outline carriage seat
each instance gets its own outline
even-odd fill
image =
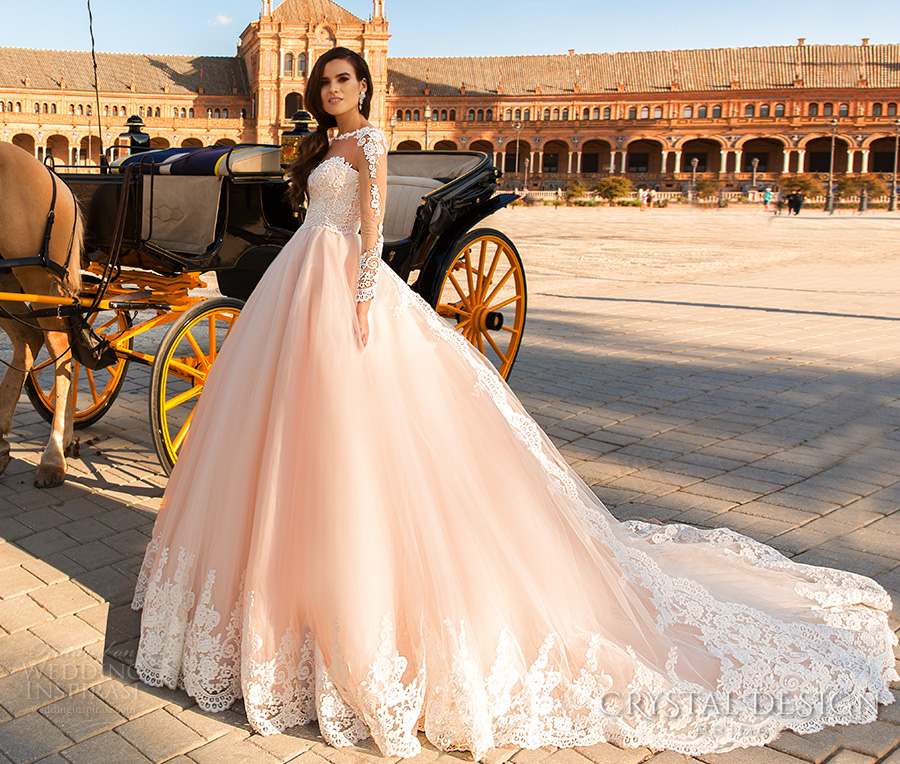
[[[387,202],[383,227],[383,235],[386,243],[393,243],[407,238],[411,234],[416,211],[420,204],[424,195],[442,186],[442,182],[432,178],[412,176],[388,175],[387,180]]]
[[[280,163],[280,148],[271,146],[239,145],[235,147],[227,146],[215,146],[203,148],[175,148],[150,151],[131,155],[114,162],[114,166],[122,167],[129,164],[138,164],[144,172],[151,172],[156,175],[203,176],[222,177],[248,175],[261,175],[280,178],[284,175]]]

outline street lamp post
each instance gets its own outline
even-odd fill
[[[432,116],[432,108],[427,104],[424,110],[425,124],[425,150],[427,151],[429,148],[429,129],[430,123]]]
[[[398,121],[396,114],[391,116],[390,123],[391,128],[390,139],[390,145],[389,150],[393,149],[394,132]]]
[[[521,122],[517,121],[514,126],[516,133],[516,154],[515,173],[518,174],[519,170],[519,158],[520,144],[519,140],[520,132],[523,126]]]
[[[836,135],[836,129],[839,122],[835,119],[830,120],[831,130],[831,145],[829,162],[828,185],[826,197],[826,203],[825,208],[828,214],[833,214],[835,205],[833,184],[834,178],[834,159]]]
[[[529,159],[525,157],[524,164],[525,171],[524,176],[524,184],[525,188],[524,190],[527,195],[528,172],[529,170]]]
[[[900,154],[900,118],[894,121],[895,129],[895,146],[893,170],[893,174],[889,207],[889,211],[897,211],[898,191],[897,181],[898,167],[898,154]]]
[[[758,157],[754,157],[751,161],[752,169],[752,187],[755,192],[757,188],[757,176],[759,161]]]
[[[699,162],[699,158],[695,157],[691,160],[692,175],[691,184],[691,199],[692,203],[696,204],[697,200],[696,175]]]

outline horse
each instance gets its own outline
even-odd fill
[[[28,265],[4,269],[0,261],[0,291],[60,297],[77,297],[81,287],[81,262],[83,251],[83,221],[77,201],[69,188],[30,153],[9,143],[0,142],[0,260],[7,261],[22,258],[36,259],[43,251],[52,266]],[[5,438],[11,431],[14,412],[28,371],[32,368],[39,351],[45,344],[54,363],[55,381],[55,406],[50,438],[43,452],[33,483],[40,488],[58,486],[64,482],[67,467],[65,453],[73,438],[72,383],[73,358],[70,343],[71,321],[65,317],[49,316],[45,306],[34,305],[42,315],[36,316],[24,301],[0,300],[0,327],[8,335],[13,347],[12,357],[0,383],[0,475],[10,463],[10,444]],[[53,209],[53,226],[48,225],[48,214]]]

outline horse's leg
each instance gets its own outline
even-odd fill
[[[11,319],[0,319],[0,327],[10,338],[13,348],[11,366],[7,368],[0,383],[0,475],[4,472],[10,460],[10,445],[6,438],[11,430],[13,417],[26,375],[25,369],[31,368],[43,342],[43,333]],[[22,305],[3,302],[0,306],[12,312],[22,311]]]
[[[54,413],[50,438],[44,451],[34,481],[35,486],[41,488],[58,486],[64,482],[66,471],[65,451],[73,437],[73,415],[71,403],[73,362],[69,347],[68,332],[48,329],[45,333],[45,341],[55,366],[55,390]]]

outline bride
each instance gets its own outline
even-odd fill
[[[170,479],[137,584],[133,606],[143,610],[137,670],[146,684],[183,687],[204,710],[221,711],[242,697],[250,724],[264,735],[316,720],[327,743],[344,747],[371,736],[386,756],[413,756],[420,750],[419,731],[441,750],[466,749],[478,758],[495,745],[574,747],[604,741],[696,754],[770,742],[782,728],[811,733],[825,726],[875,720],[878,703],[891,703],[895,637],[886,623],[891,601],[879,584],[859,575],[792,562],[771,548],[729,530],[617,521],[573,472],[491,366],[380,260],[387,155],[384,137],[368,122],[372,81],[364,59],[343,47],[321,55],[310,74],[304,102],[319,122],[292,170],[294,198],[309,205],[304,223],[253,292],[208,378],[187,442]]]

